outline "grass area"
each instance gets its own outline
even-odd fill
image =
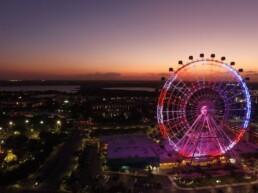
[[[244,179],[243,177],[237,176],[219,176],[219,177],[201,178],[195,178],[193,184],[189,185],[188,186],[180,183],[179,180],[175,180],[175,181],[179,187],[189,188],[200,187],[209,186],[222,185],[229,184],[240,183],[251,182],[257,179],[253,177],[250,179]],[[220,183],[217,183],[218,182]]]

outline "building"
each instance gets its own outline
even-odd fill
[[[5,162],[7,163],[15,161],[17,161],[17,157],[13,152],[12,150],[8,150],[7,153],[6,157],[4,159]]]
[[[103,149],[107,154],[107,163],[110,168],[120,168],[124,166],[135,167],[139,168],[144,168],[149,165],[159,167],[161,163],[165,163],[174,162],[176,158],[172,156],[172,153],[168,151],[165,146],[161,146],[145,136],[146,135],[114,135],[112,136],[102,136],[101,139]]]
[[[132,108],[136,106],[135,105],[134,103],[119,102],[115,101],[110,101],[112,102],[102,102],[97,104],[93,104],[91,107],[91,108],[94,113],[94,114],[107,119],[110,118],[121,116],[126,118],[128,117],[130,113],[129,113]]]
[[[177,153],[178,152],[173,151],[171,147],[166,140],[163,144],[157,143],[153,141],[144,135],[115,135],[111,136],[103,136],[100,138],[102,150],[106,153],[107,159],[107,165],[112,169],[116,169],[123,168],[123,166],[126,166],[134,168],[146,168],[146,166],[156,167],[160,169],[170,169],[174,167],[186,165],[191,162],[191,159],[184,158]],[[241,156],[241,155],[249,153],[254,153],[258,151],[258,147],[252,143],[244,142],[240,141],[232,151],[233,151]],[[227,162],[225,156],[233,157],[229,151],[227,154],[212,158],[208,159],[199,159],[192,162],[193,165],[207,166],[208,164],[225,163]]]

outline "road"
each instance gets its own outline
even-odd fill
[[[37,190],[59,190],[61,182],[64,176],[68,174],[75,168],[77,156],[74,156],[74,152],[79,149],[82,143],[83,135],[78,131],[70,134],[61,145],[54,150],[51,154],[49,158],[40,168],[40,169],[33,174],[25,181],[18,184],[23,188]],[[38,182],[38,186],[35,187],[35,182]]]
[[[71,133],[69,137],[67,138],[62,146],[59,150],[56,156],[57,160],[55,167],[52,171],[46,171],[49,172],[46,179],[39,185],[39,189],[46,190],[46,189],[53,190],[59,189],[60,185],[61,182],[64,176],[68,174],[72,171],[74,166],[75,166],[77,157],[74,156],[74,152],[78,149],[79,149],[82,143],[82,138],[83,140],[82,134],[81,136],[79,132],[73,132],[75,133]]]
[[[133,188],[133,184],[134,179],[143,180],[147,181],[147,177],[146,177],[139,175],[136,176],[131,174],[118,172],[103,172],[107,174],[109,173],[112,174],[116,174],[116,173],[120,175],[119,179],[129,188],[132,189],[134,193],[186,193],[258,193],[258,191],[254,192],[252,185],[240,185],[232,186],[232,185],[219,188],[220,187],[213,187],[209,189],[204,189],[200,190],[193,188],[189,190],[185,189],[180,189],[176,187],[166,175],[154,175],[152,181],[162,183],[164,189],[160,190],[159,190],[151,188],[147,188],[143,186],[143,183],[139,183],[141,184]],[[130,177],[133,181],[131,180],[130,182]]]

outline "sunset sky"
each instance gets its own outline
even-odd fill
[[[205,53],[207,57],[214,52],[217,57],[226,56],[228,62],[236,61],[236,68],[244,68],[245,72],[253,80],[258,80],[258,0],[196,0],[192,1],[186,0],[105,0],[101,1],[91,0],[0,0],[0,79],[55,79],[140,80],[157,80],[168,71],[169,67],[178,68],[177,61],[182,60],[187,61],[188,56],[193,55],[196,59],[200,53]]]

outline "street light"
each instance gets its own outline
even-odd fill
[[[221,180],[216,180],[216,183],[221,183]]]
[[[40,124],[44,124],[44,121],[40,121]]]
[[[29,120],[25,120],[26,125],[28,122],[29,124]]]
[[[37,181],[34,183],[34,186],[38,187],[37,186],[39,185]]]
[[[13,122],[11,121],[10,120],[9,125],[13,125]]]
[[[57,122],[57,125],[61,125],[61,121],[59,119]]]
[[[14,131],[14,135],[19,135],[21,133],[18,131]]]

